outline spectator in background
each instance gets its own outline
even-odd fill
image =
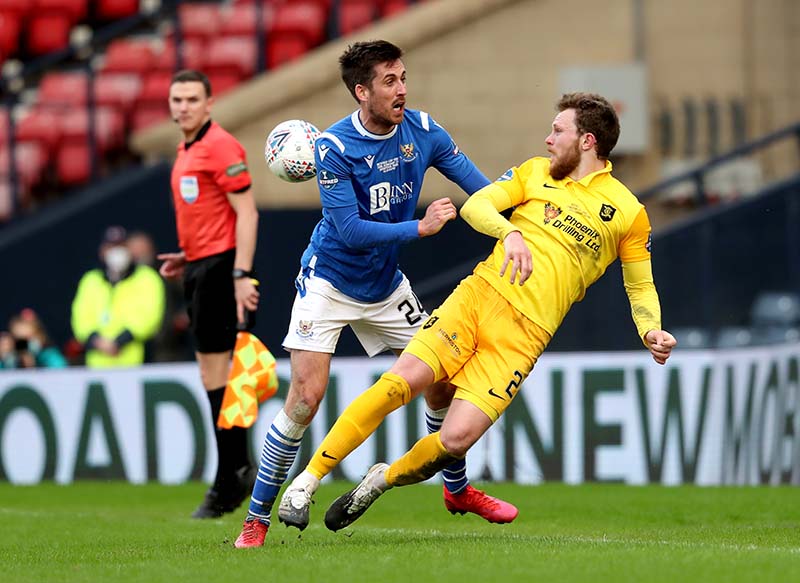
[[[167,362],[193,360],[194,356],[191,340],[189,334],[189,320],[181,282],[174,280],[165,280],[165,315],[162,325],[152,341],[152,351],[148,350],[148,361]],[[139,265],[146,265],[157,270],[156,255],[156,246],[152,237],[145,231],[131,231],[128,236],[127,243],[133,262]]]
[[[156,247],[151,236],[147,233],[143,231],[132,231],[127,238],[127,246],[131,256],[132,261],[137,265],[146,265],[153,268],[156,268]]]
[[[93,368],[141,365],[145,360],[145,343],[155,335],[161,327],[164,315],[165,297],[164,284],[157,272],[151,266],[134,264],[127,242],[126,231],[122,227],[112,226],[107,229],[99,250],[101,266],[89,271],[81,278],[72,306],[72,325],[74,337],[85,346],[86,366]]]
[[[42,322],[34,310],[27,308],[11,318],[9,325],[9,332],[3,332],[0,338],[0,368],[61,368],[67,366],[67,361],[58,348],[52,344]]]

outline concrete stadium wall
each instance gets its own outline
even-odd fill
[[[430,112],[491,179],[532,155],[545,153],[543,142],[554,114],[553,105],[558,96],[558,74],[561,67],[626,64],[641,59],[648,70],[651,147],[646,154],[615,158],[616,174],[634,189],[646,187],[660,179],[662,155],[656,146],[659,135],[655,116],[665,108],[679,111],[682,100],[718,100],[722,107],[735,98],[746,104],[749,138],[760,136],[798,119],[800,44],[800,3],[787,0],[670,0],[609,0],[600,4],[577,0],[428,0],[404,14],[318,49],[299,63],[262,76],[219,100],[213,116],[240,138],[248,151],[259,205],[265,208],[313,208],[319,206],[315,183],[288,186],[271,175],[261,161],[264,139],[271,128],[284,119],[304,118],[323,128],[352,111],[356,105],[338,78],[337,57],[350,41],[384,37],[405,47],[409,79],[409,106]],[[150,157],[173,156],[178,135],[170,123],[135,136],[133,146]],[[422,197],[427,201],[446,194],[464,200],[458,189],[432,171]],[[769,167],[796,167],[796,153],[788,146],[770,154]],[[732,146],[730,125],[721,126],[722,147]],[[700,119],[700,151],[704,151],[705,122]],[[682,150],[680,132],[674,149]]]

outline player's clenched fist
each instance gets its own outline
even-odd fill
[[[452,201],[448,198],[441,198],[433,202],[427,207],[425,215],[419,222],[418,227],[418,232],[420,237],[425,237],[433,235],[439,232],[443,227],[445,223],[455,219],[457,215],[457,211]]]

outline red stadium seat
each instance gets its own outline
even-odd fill
[[[16,163],[16,170],[19,183],[26,191],[39,182],[47,163],[47,159],[43,150],[37,143],[17,143],[14,159]],[[8,176],[9,164],[9,152],[6,147],[0,150],[0,176]]]
[[[0,13],[0,62],[18,51],[21,27],[20,19],[15,12],[2,10]]]
[[[193,38],[205,41],[210,39],[218,33],[222,17],[222,13],[219,6],[213,4],[189,3],[181,3],[178,7],[178,16],[181,29],[182,39],[188,39]]]
[[[51,72],[44,75],[40,82],[37,101],[40,105],[48,107],[64,107],[85,104],[87,95],[87,80],[86,73],[79,71],[66,71],[64,72]]]
[[[23,18],[28,15],[28,13],[32,11],[35,5],[31,0],[0,0],[0,11],[15,13],[19,18]]]
[[[267,52],[266,58],[267,68],[272,69],[299,58],[310,50],[310,46],[306,36],[301,34],[291,33],[285,33],[281,34],[272,34],[268,37],[266,50]]]
[[[44,74],[40,82],[37,98],[37,103],[46,107],[65,107],[85,104],[88,90],[86,73],[79,71],[57,71]]]
[[[30,16],[27,25],[27,51],[33,55],[38,56],[59,50],[67,48],[69,43],[69,34],[72,26],[71,17],[68,12],[58,11],[60,12],[51,12],[35,13]]]
[[[152,42],[148,40],[122,37],[112,41],[107,48],[104,56],[103,71],[110,72],[127,72],[141,74],[148,72],[155,65],[156,57],[156,52]]]
[[[138,75],[121,73],[101,73],[95,77],[94,86],[95,103],[99,106],[109,106],[126,114],[131,110],[142,88],[142,81]]]
[[[202,69],[205,58],[205,42],[198,39],[184,39],[181,46],[182,68],[187,69]],[[155,68],[168,71],[171,73],[176,69],[176,53],[175,44],[173,39],[167,39],[161,51],[156,53],[156,57]]]
[[[257,65],[257,50],[256,39],[252,37],[219,37],[209,42],[206,52],[206,58],[203,69],[209,75],[227,73],[236,75],[238,79],[250,78],[255,72]]]
[[[52,13],[59,12],[68,14],[70,19],[70,25],[75,24],[87,18],[89,0],[33,0],[32,3],[35,6],[34,13]]]
[[[89,145],[85,142],[77,141],[63,142],[58,150],[56,157],[56,174],[59,182],[66,186],[74,186],[88,182],[91,176],[91,166]]]
[[[109,20],[129,17],[139,12],[139,0],[95,0],[95,13],[98,18],[102,20]]]
[[[229,7],[223,14],[222,21],[220,25],[219,34],[223,36],[255,36],[257,32],[255,3],[237,4]],[[274,6],[271,4],[265,4],[262,8],[262,15],[263,27],[265,31],[269,30],[273,18]]]
[[[151,101],[137,104],[131,116],[131,130],[136,132],[157,123],[169,120],[169,110],[166,99],[162,103],[158,103]]]
[[[168,97],[172,75],[172,71],[162,70],[155,70],[150,72],[144,80],[141,91],[130,118],[130,126],[132,131],[137,131],[169,118]]]
[[[341,0],[339,6],[338,20],[337,22],[339,34],[342,36],[348,35],[372,23],[378,17],[376,3],[371,0]]]
[[[409,0],[384,0],[381,5],[380,11],[382,18],[390,17],[403,12],[408,9],[410,4]]]
[[[139,94],[139,101],[158,101],[166,104],[169,97],[169,87],[172,80],[172,73],[169,71],[152,71],[145,77],[141,92]]]
[[[219,96],[233,89],[241,82],[241,78],[237,74],[229,72],[222,72],[216,73],[211,70],[208,74],[214,96]]]
[[[326,37],[326,29],[327,13],[323,5],[313,0],[297,0],[290,3],[280,4],[276,6],[271,28],[268,34],[285,34],[289,33],[302,34],[307,38],[308,46],[315,47],[322,43]]]
[[[23,117],[19,121],[16,126],[16,138],[19,143],[31,142],[40,144],[44,153],[49,157],[55,148],[62,135],[59,117],[59,113],[53,110],[34,108]]]
[[[108,107],[98,107],[96,111],[95,124],[95,132],[96,146],[99,152],[104,152],[120,146],[124,143],[125,138],[123,117],[121,113]],[[86,143],[89,125],[89,116],[85,109],[72,111],[69,115],[61,116],[62,139],[61,144],[72,142]]]
[[[162,103],[150,102],[142,102],[137,105],[133,112],[131,119],[131,127],[132,131],[138,131],[155,124],[165,121],[169,118],[169,111],[166,99]]]

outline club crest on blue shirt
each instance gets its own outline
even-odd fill
[[[408,162],[412,161],[416,159],[417,155],[413,142],[408,144],[401,144],[400,149],[403,161]]]
[[[198,181],[196,176],[182,176],[180,179],[180,193],[182,198],[187,204],[191,204],[195,202],[199,195],[199,188]]]

